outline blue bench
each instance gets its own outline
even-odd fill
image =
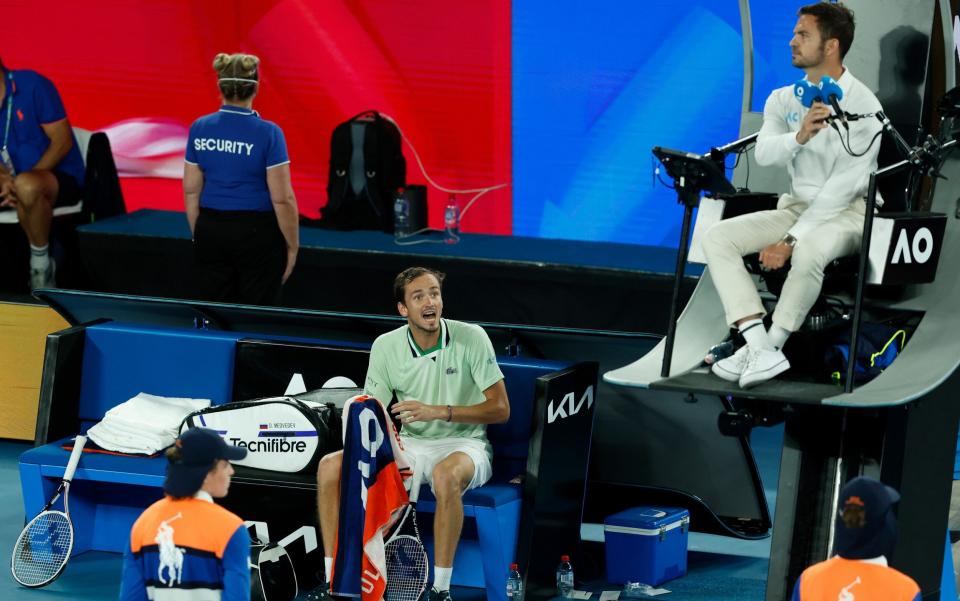
[[[108,322],[84,327],[75,431],[84,431],[102,418],[106,411],[140,392],[211,399],[215,405],[232,401],[236,346],[245,336],[240,333],[158,327]],[[489,484],[464,494],[464,515],[475,522],[464,531],[477,533],[461,541],[455,561],[453,583],[464,586],[485,587],[489,600],[505,600],[505,582],[508,566],[514,559],[520,522],[521,487],[508,481],[525,472],[538,378],[567,366],[557,362],[508,358],[499,358],[511,403],[511,417],[508,423],[490,426],[488,432],[494,451],[494,478]],[[148,458],[84,453],[71,490],[70,506],[76,528],[75,554],[90,550],[122,552],[131,524],[145,507],[161,497],[166,462],[163,457]],[[19,461],[25,513],[31,516],[40,510],[61,479],[68,456],[61,439],[24,452]],[[435,511],[435,500],[425,486],[418,509],[423,515]],[[303,507],[308,522],[313,520],[313,507]]]

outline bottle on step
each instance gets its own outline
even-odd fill
[[[395,195],[394,202],[394,234],[396,238],[403,238],[411,234],[410,213],[410,205],[403,188],[398,188]]]
[[[523,581],[519,571],[517,563],[512,563],[508,572],[506,584],[506,593],[508,601],[523,601]]]
[[[574,585],[574,575],[569,555],[562,555],[556,572],[557,589],[560,597],[565,598],[570,598]]]
[[[449,198],[448,203],[445,208],[444,217],[444,241],[448,244],[453,244],[459,241],[460,221],[461,214],[459,205],[455,194],[451,194]]]

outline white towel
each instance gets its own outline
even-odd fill
[[[152,454],[173,444],[178,434],[180,424],[186,416],[193,412],[210,406],[211,400],[171,397],[162,397],[144,393],[140,393],[134,397],[108,410],[103,420],[89,429],[88,436],[102,448],[119,452],[139,454]]]
[[[165,428],[177,428],[184,417],[191,412],[203,409],[211,405],[211,401],[207,399],[197,399],[170,397],[161,397],[145,393],[140,393],[133,398],[110,409],[105,416],[120,417]]]

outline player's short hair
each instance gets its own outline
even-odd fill
[[[437,270],[423,267],[410,267],[399,273],[395,278],[393,285],[395,301],[405,305],[405,287],[412,281],[424,275],[433,275],[437,280],[442,290],[443,284],[446,274]]]
[[[853,43],[855,30],[855,21],[853,11],[841,3],[835,3],[823,1],[803,6],[798,10],[798,16],[807,15],[816,17],[819,31],[823,42],[832,38],[838,39],[841,61],[845,56]]]

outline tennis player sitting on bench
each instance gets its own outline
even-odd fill
[[[435,551],[434,582],[429,601],[448,601],[454,555],[462,529],[463,515],[462,492],[485,484],[492,475],[492,450],[486,436],[486,424],[507,422],[510,408],[503,377],[487,334],[479,326],[441,318],[443,306],[441,291],[444,273],[414,266],[401,272],[394,280],[394,294],[400,315],[408,319],[406,325],[378,337],[372,346],[364,392],[386,403],[395,395],[398,401],[390,410],[401,422],[401,438],[407,458],[425,482],[429,482],[437,501],[434,523]],[[325,576],[329,584],[338,522],[342,452],[324,456],[318,468],[318,507],[325,557]]]

